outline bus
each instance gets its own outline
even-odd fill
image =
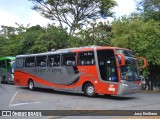
[[[12,82],[13,84],[14,80],[14,73],[15,61],[16,57],[10,56],[6,56],[8,57],[1,57],[0,60],[0,82],[3,83],[11,83]]]
[[[141,86],[139,67],[137,61],[139,59],[143,60],[143,64],[142,68],[146,68],[146,62],[145,58],[138,57],[137,59],[134,55],[132,51],[127,49],[115,47],[93,46],[87,46],[85,47],[71,48],[65,49],[61,49],[54,51],[42,53],[35,54],[21,55],[16,56],[15,79],[14,81],[15,85],[24,86],[28,87],[30,91],[33,90],[37,87],[44,87],[51,88],[55,90],[70,91],[83,92],[87,96],[92,97],[97,94],[112,95],[118,96],[122,95],[135,93],[140,92]]]

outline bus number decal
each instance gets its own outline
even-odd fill
[[[114,92],[115,90],[114,85],[111,84],[108,89],[110,91]]]

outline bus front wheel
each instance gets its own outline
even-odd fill
[[[96,95],[94,87],[91,83],[87,83],[84,88],[84,92],[86,96],[91,97],[95,96]]]
[[[31,80],[28,81],[28,86],[29,90],[33,91],[34,89],[34,82]]]

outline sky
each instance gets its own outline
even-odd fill
[[[42,26],[42,27],[47,25],[49,23],[53,23],[53,21],[48,20],[43,17],[37,12],[31,9],[33,6],[32,2],[31,2],[27,0],[0,0],[0,26],[4,25],[7,26],[11,26],[16,27],[16,26],[15,22],[19,24],[24,24],[22,25],[27,26],[27,24],[30,24],[30,26],[33,26],[38,24]],[[138,0],[114,0],[117,1],[118,6],[113,9],[113,10],[115,13],[115,15],[117,18],[124,15],[128,15],[134,11],[136,10],[136,2],[134,2]],[[113,18],[109,18],[106,20],[109,20],[110,22],[114,19]]]

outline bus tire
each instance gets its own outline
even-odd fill
[[[29,90],[33,91],[35,89],[33,80],[29,80],[28,82],[28,86]]]
[[[2,76],[1,79],[1,84],[5,83],[4,82]]]
[[[1,83],[3,84],[6,83],[6,76],[3,76],[1,79]]]
[[[92,83],[87,83],[86,85],[85,83],[84,90],[84,94],[89,97],[94,97],[96,95],[94,87]]]

